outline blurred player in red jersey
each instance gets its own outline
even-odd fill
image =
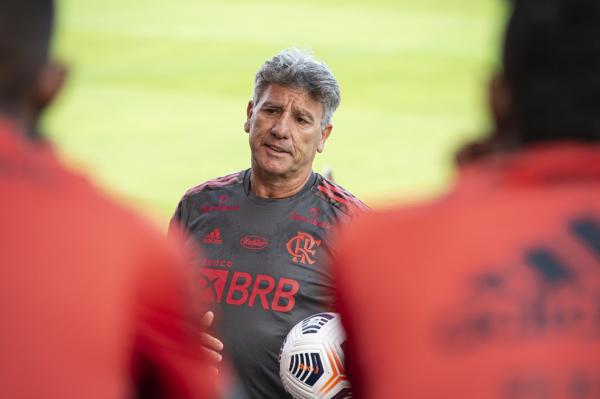
[[[189,286],[190,275],[178,258],[178,248],[169,248],[160,235],[131,213],[112,203],[85,180],[61,166],[38,132],[38,120],[41,113],[52,101],[64,81],[65,69],[48,61],[48,53],[53,17],[53,2],[49,0],[2,0],[0,6],[0,397],[15,399],[54,398],[58,399],[157,398],[210,398],[212,388],[203,350],[202,310],[190,307],[200,302]]]
[[[600,40],[600,2],[593,0],[514,0],[504,44],[503,71],[491,84],[491,108],[496,128],[487,138],[466,148],[460,155],[459,181],[447,196],[424,204],[367,215],[342,235],[339,242],[336,275],[343,317],[348,333],[348,356],[356,397],[373,399],[408,398],[600,398]]]

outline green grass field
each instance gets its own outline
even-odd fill
[[[158,0],[59,0],[59,23],[54,53],[73,68],[68,88],[44,124],[61,153],[70,162],[98,180],[101,185],[164,224],[185,190],[205,180],[249,166],[247,136],[243,131],[246,104],[251,95],[254,73],[264,60],[287,46],[308,48],[330,65],[342,87],[342,103],[334,118],[334,130],[324,154],[317,158],[316,171],[331,164],[338,182],[376,208],[394,198],[405,200],[428,196],[446,187],[452,176],[452,153],[461,143],[484,132],[488,122],[484,105],[487,77],[495,66],[503,8],[501,0],[342,0],[256,1]]]

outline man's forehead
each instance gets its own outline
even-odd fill
[[[292,102],[293,107],[314,113],[322,113],[322,104],[314,100],[306,90],[302,88],[285,86],[275,84],[271,84],[265,89],[260,98],[259,103],[265,103],[282,106]]]

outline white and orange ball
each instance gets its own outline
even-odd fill
[[[294,399],[348,399],[352,398],[350,383],[345,372],[343,347],[346,337],[339,315],[335,313],[319,313],[305,319],[294,326],[287,335],[280,352],[280,376],[285,389]]]

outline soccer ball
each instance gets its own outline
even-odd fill
[[[295,399],[348,399],[352,398],[350,383],[345,373],[343,348],[346,338],[339,315],[335,313],[319,313],[305,319],[298,323],[291,329],[283,343],[280,353],[280,377],[286,391]]]

